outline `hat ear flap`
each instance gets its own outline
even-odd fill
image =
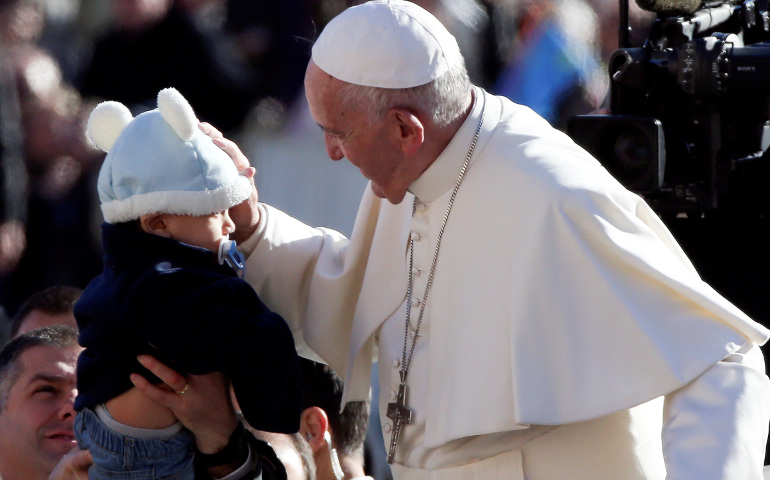
[[[126,106],[119,102],[113,101],[107,101],[99,103],[90,114],[87,124],[87,131],[88,135],[96,146],[103,151],[108,152],[122,131],[132,120],[133,116]]]
[[[189,141],[193,139],[198,127],[198,121],[192,108],[188,101],[175,88],[167,88],[160,91],[158,95],[158,109],[164,119],[172,128],[179,137],[184,141]]]

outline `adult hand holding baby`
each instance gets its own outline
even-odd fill
[[[163,381],[165,385],[154,385],[138,374],[131,374],[131,382],[147,396],[158,403],[172,410],[179,421],[194,434],[197,451],[206,454],[214,454],[226,448],[229,440],[239,421],[230,400],[228,384],[224,376],[219,373],[184,376],[149,355],[141,355],[137,358],[141,364]],[[211,469],[207,472],[216,477],[230,473],[241,465],[222,465]]]

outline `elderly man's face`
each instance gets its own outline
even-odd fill
[[[389,131],[384,121],[371,123],[362,112],[342,108],[339,98],[339,92],[344,83],[328,75],[311,61],[306,72],[305,88],[311,115],[323,131],[328,155],[333,160],[347,159],[361,171],[362,175],[372,181],[372,190],[379,197],[388,199],[392,204],[400,203],[413,179],[405,171],[407,163],[393,137],[395,132]]]
[[[73,430],[74,417],[73,404],[77,394],[75,370],[77,356],[80,351],[78,347],[62,348],[47,346],[36,346],[27,349],[20,356],[21,373],[10,389],[5,409],[0,414],[0,476],[5,480],[45,480],[62,457],[76,445]]]

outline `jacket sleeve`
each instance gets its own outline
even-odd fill
[[[723,480],[737,478],[748,480],[763,480],[762,469],[770,419],[770,381],[764,371],[764,365],[760,349],[755,343],[747,342],[741,349],[716,364],[690,383],[666,397],[662,440],[668,480]]]

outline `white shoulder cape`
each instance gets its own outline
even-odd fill
[[[459,192],[444,237],[431,297],[431,348],[426,446],[466,436],[524,428],[530,424],[560,424],[586,420],[623,410],[678,389],[748,341],[764,344],[770,333],[704,283],[664,225],[642,199],[617,183],[598,162],[528,109],[483,92],[487,116],[471,166]],[[402,303],[406,289],[405,254],[411,219],[411,194],[398,206],[377,198],[366,189],[350,242],[332,230],[310,228],[265,205],[263,227],[244,247],[250,252],[247,278],[270,307],[285,315],[299,339],[339,372],[345,372],[345,401],[367,398],[372,359],[376,357],[376,330]],[[479,101],[462,131],[425,175],[440,178],[439,169],[457,168],[478,121]],[[444,209],[445,194],[435,199]]]

